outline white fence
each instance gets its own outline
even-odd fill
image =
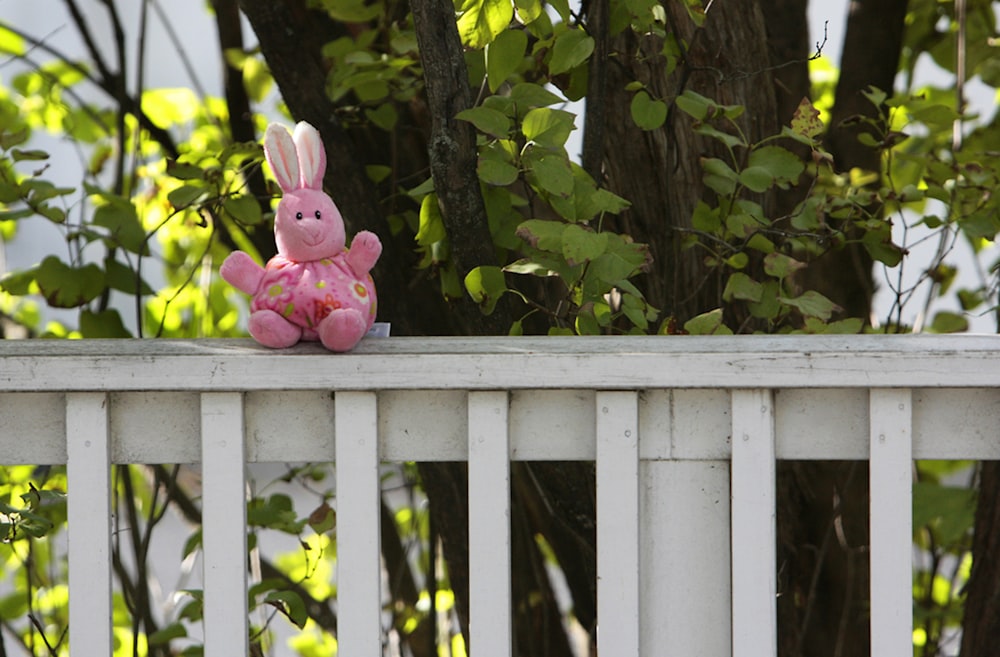
[[[205,657],[247,655],[246,575],[243,560],[231,557],[245,548],[245,462],[337,461],[339,648],[346,657],[382,655],[379,542],[379,461],[469,461],[472,657],[511,655],[509,460],[596,460],[598,519],[598,650],[602,656],[692,655],[768,657],[776,653],[775,459],[871,459],[872,654],[885,657],[911,656],[911,499],[912,459],[1000,459],[1000,336],[745,337],[731,338],[369,339],[348,355],[331,355],[312,345],[275,353],[247,341],[0,341],[0,459],[5,463],[68,463],[71,644],[75,657],[111,655],[110,463],[203,463]]]

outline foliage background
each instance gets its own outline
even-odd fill
[[[705,333],[768,331],[859,332],[868,322],[866,292],[849,296],[825,279],[847,252],[887,274],[888,304],[870,329],[959,331],[997,306],[991,242],[997,230],[995,132],[989,115],[968,124],[967,144],[954,140],[953,47],[960,24],[968,26],[969,70],[996,85],[994,3],[970,2],[970,19],[959,21],[953,3],[909,2],[907,45],[895,97],[870,89],[859,113],[835,122],[834,68],[822,59],[812,62],[816,124],[809,104],[778,140],[781,124],[762,126],[759,99],[709,97],[691,62],[704,17],[696,3],[613,3],[610,21],[636,42],[617,43],[629,70],[615,84],[629,151],[670,128],[675,139],[696,134],[704,151],[694,179],[702,194],[672,230],[638,223],[640,196],[608,191],[628,187],[611,165],[602,173],[585,138],[578,167],[570,134],[588,121],[553,92],[576,99],[586,94],[586,74],[597,80],[602,44],[579,28],[581,17],[597,23],[598,2],[581,11],[556,1],[543,16],[540,3],[464,2],[459,27],[468,52],[419,61],[415,51],[422,26],[443,25],[435,3],[415,2],[412,24],[405,5],[343,1],[315,2],[341,35],[321,49],[330,69],[325,89],[306,88],[284,98],[298,118],[332,102],[337,114],[320,127],[363,154],[365,180],[339,178],[331,190],[357,223],[393,237],[382,273],[398,332]],[[20,227],[43,226],[46,258],[29,258],[0,282],[0,310],[4,334],[83,337],[240,335],[245,302],[217,278],[218,262],[235,247],[265,259],[272,247],[266,222],[271,193],[260,173],[256,140],[268,118],[284,114],[261,52],[232,33],[232,2],[211,2],[228,66],[221,94],[206,94],[194,81],[206,68],[200,58],[168,41],[142,43],[143,21],[157,21],[164,6],[146,2],[127,20],[113,2],[96,2],[71,20],[104,35],[82,46],[91,61],[83,68],[60,56],[65,28],[26,40],[5,29],[1,46],[26,73],[5,74],[1,94],[0,233],[14,252],[24,243]],[[412,654],[423,654],[442,611],[443,644],[462,652],[462,550],[447,537],[462,534],[456,508],[440,494],[463,473],[424,464],[386,472],[398,494],[386,509],[384,550],[414,549],[394,597],[393,630]],[[300,548],[262,564],[254,601],[260,629],[282,618],[307,630],[294,649],[305,655],[331,654],[333,628],[328,557],[332,556],[328,472],[305,465],[279,474],[308,491],[309,509],[294,508],[283,490],[265,484],[250,508],[256,531],[301,539]],[[197,486],[181,468],[117,469],[118,508],[134,530],[119,546],[121,589],[116,630],[123,654],[198,654],[197,642],[183,640],[200,618],[197,590],[164,607],[148,585],[156,565],[143,548],[169,507],[197,527]],[[24,467],[3,474],[9,576],[17,589],[3,600],[4,634],[36,655],[64,652],[65,607],[57,540],[65,483],[61,471]],[[970,563],[972,513],[970,464],[921,464],[915,508],[916,543],[925,551],[914,580],[919,628],[914,649],[926,654],[954,650]],[[528,558],[561,565],[574,603],[572,620],[592,630],[587,559],[572,563],[567,546],[589,545],[585,526],[566,538],[538,531]],[[562,516],[587,519],[587,473],[534,465],[522,475],[546,482]],[[831,167],[823,131],[859,127],[882,172]],[[669,256],[692,263],[701,282],[686,300],[670,290]],[[524,600],[544,599],[545,612],[565,615],[544,577],[515,584]],[[431,63],[462,65],[475,86],[436,94],[432,85],[447,80]],[[262,47],[272,64],[303,54],[262,31]],[[942,82],[926,86],[908,72],[920,57],[942,66]],[[163,89],[147,82],[147,70],[173,70],[194,69]],[[659,75],[692,74],[689,90],[666,96]],[[953,245],[967,243],[983,257],[958,268],[951,258]],[[332,153],[331,170],[358,168],[347,146]],[[453,138],[470,161],[450,162],[441,145]],[[848,464],[833,479],[835,489],[863,476]],[[253,21],[274,20],[263,3],[245,2]],[[398,295],[400,277],[422,282],[419,295]],[[204,14],[194,6],[173,13],[174,26]],[[417,482],[439,509],[436,529]],[[52,163],[53,138],[73,152]],[[768,198],[809,190],[786,207]],[[256,650],[274,650],[268,631],[260,633]],[[912,258],[920,242],[931,247],[929,260]],[[197,554],[196,530],[181,554]],[[515,12],[530,28],[507,29]],[[424,39],[423,54],[448,41]],[[459,228],[477,239],[448,239]],[[72,159],[81,166],[71,174],[60,165]],[[846,553],[863,553],[863,538]],[[482,199],[469,198],[482,181]]]

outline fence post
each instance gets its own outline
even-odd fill
[[[912,482],[913,473],[911,429],[912,417],[912,395],[909,389],[871,389],[870,394],[870,529],[871,647],[872,655],[912,655],[913,616],[912,611]]]
[[[734,657],[773,657],[777,654],[776,569],[776,476],[773,396],[769,389],[732,390],[731,538],[732,544],[732,653]]]
[[[470,650],[478,657],[509,657],[512,653],[510,521],[510,461],[508,418],[508,396],[506,391],[469,392],[468,408],[469,554],[470,602]]]
[[[202,457],[204,584],[204,648],[206,657],[224,657],[249,654],[247,606],[247,568],[245,450],[243,394],[234,392],[213,392],[201,394]]]
[[[378,656],[382,654],[381,600],[380,489],[377,413],[377,400],[374,392],[336,392],[335,397],[335,448],[336,464],[337,544],[338,655]]]
[[[598,594],[598,654],[620,657],[638,657],[640,635],[639,592],[639,464],[638,397],[637,392],[599,391],[596,396],[597,560]]]
[[[106,393],[66,393],[67,478],[68,482],[69,600],[70,644],[74,655],[110,656],[112,652],[112,600],[111,543],[110,448],[107,397]]]

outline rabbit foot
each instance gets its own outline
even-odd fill
[[[365,319],[359,311],[354,309],[339,309],[334,311],[320,323],[317,331],[322,344],[328,349],[335,352],[345,352],[351,350],[367,332],[367,325]]]
[[[289,322],[275,311],[265,309],[256,311],[251,314],[248,325],[250,334],[262,345],[273,348],[285,348],[294,345],[301,339],[302,331],[299,327]]]

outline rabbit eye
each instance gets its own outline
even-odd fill
[[[315,218],[318,220],[322,219],[321,218],[321,212],[318,210],[316,210],[315,213]]]
[[[303,215],[301,212],[297,212],[295,216],[296,220],[301,220],[303,219]]]

